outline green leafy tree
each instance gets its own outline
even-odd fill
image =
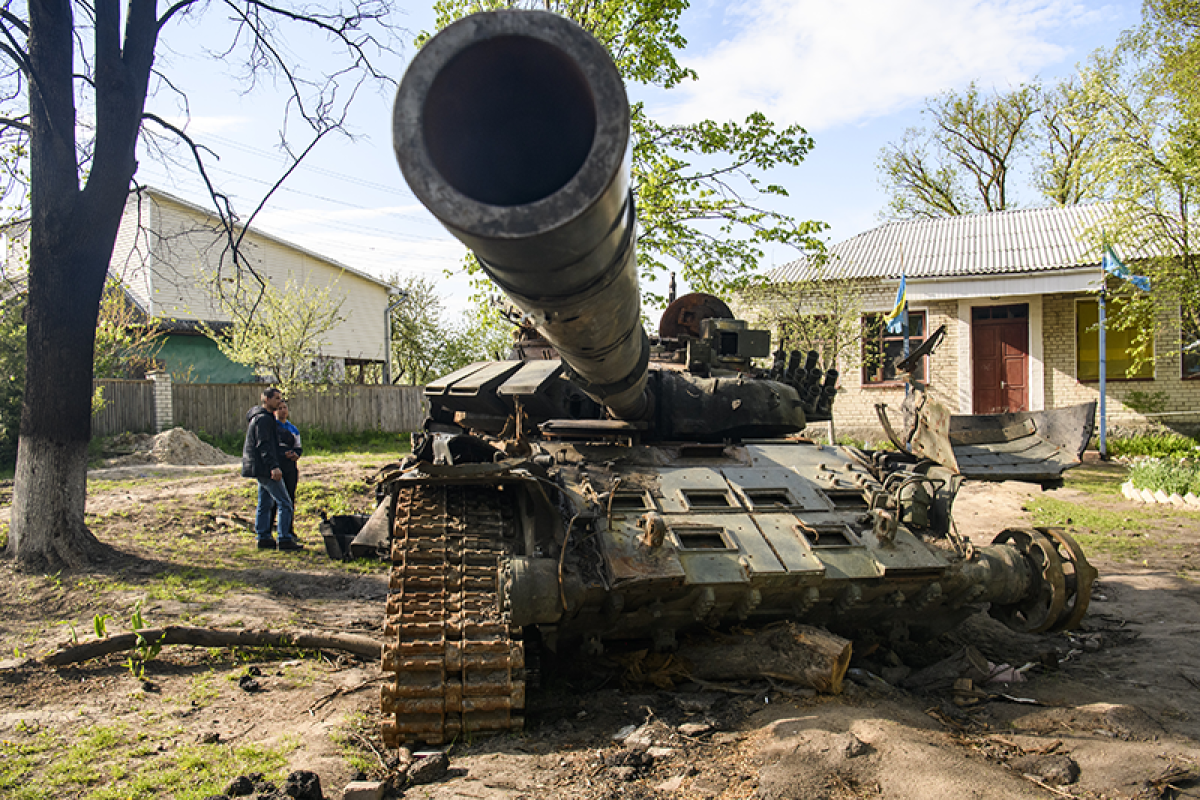
[[[1038,109],[1038,88],[1026,84],[1008,92],[985,96],[973,82],[963,93],[947,92],[928,100],[923,113],[929,120],[929,127],[907,129],[900,142],[884,146],[878,163],[882,183],[889,192],[889,213],[897,218],[937,217],[1007,209],[1014,202],[1010,183],[1015,166],[1031,135],[1031,123]]]
[[[1123,287],[1124,313],[1111,321],[1114,328],[1135,331],[1134,370],[1150,359],[1176,353],[1200,339],[1200,183],[1200,89],[1172,72],[1171,66],[1182,62],[1177,43],[1160,48],[1158,19],[1151,14],[1144,28],[1125,38],[1111,53],[1096,54],[1082,76],[1089,101],[1099,110],[1095,120],[1103,136],[1097,168],[1107,182],[1114,213],[1102,230],[1094,231],[1098,252],[1105,243],[1114,243],[1119,254],[1124,249],[1158,254],[1137,262],[1134,270],[1150,278],[1153,289],[1148,294]],[[1152,348],[1155,339],[1178,342],[1178,347]],[[1187,359],[1200,354],[1190,350]]]
[[[129,298],[119,281],[110,278],[102,298],[97,325],[93,373],[95,378],[140,378],[155,366],[155,359],[163,344],[164,336],[157,318],[147,316]]]
[[[1033,158],[1034,183],[1041,194],[1057,205],[1073,205],[1101,198],[1110,178],[1099,158],[1100,149],[1098,139],[1101,134],[1097,121],[1101,110],[1074,76],[1042,91],[1039,132],[1042,148]]]
[[[764,180],[762,174],[777,168],[800,165],[814,142],[799,125],[778,126],[758,112],[741,122],[702,121],[694,124],[666,125],[651,118],[640,101],[631,106],[633,188],[638,200],[638,261],[643,278],[651,281],[674,268],[696,290],[725,294],[745,285],[762,262],[767,243],[781,243],[805,249],[818,245],[815,236],[827,226],[817,222],[800,222],[768,208],[769,198],[787,196],[784,186]],[[688,45],[678,28],[679,15],[688,7],[687,0],[439,0],[434,4],[438,29],[471,12],[520,7],[551,10],[575,20],[608,48],[625,82],[669,89],[695,77],[697,73],[679,63],[676,55]],[[646,300],[661,305],[663,296],[647,292]]]
[[[851,363],[859,363],[863,330],[861,315],[863,292],[861,285],[854,280],[829,276],[826,258],[818,256],[808,260],[812,267],[798,280],[788,283],[760,282],[745,295],[755,308],[753,314],[757,321],[772,328],[778,348],[786,350],[817,351],[820,357],[819,365],[823,368],[845,369]]]
[[[136,148],[145,123],[176,138],[189,148],[202,172],[207,150],[172,123],[146,108],[160,87],[172,117],[182,104],[169,77],[169,64],[155,64],[156,49],[186,20],[192,22],[174,42],[177,48],[196,40],[194,24],[205,12],[224,15],[226,41],[215,41],[207,28],[202,46],[220,55],[209,63],[243,70],[243,86],[280,85],[290,98],[281,136],[284,152],[300,157],[325,136],[342,128],[346,104],[365,79],[378,77],[371,60],[391,38],[386,0],[346,0],[321,6],[291,1],[227,0],[223,2],[131,0],[124,6],[117,0],[40,0],[25,4],[6,4],[0,14],[0,59],[8,64],[0,73],[8,113],[0,119],[0,147],[28,148],[28,159],[15,174],[28,176],[28,183],[6,182],[5,207],[22,209],[28,197],[29,253],[25,391],[8,548],[24,568],[42,570],[101,561],[110,553],[88,530],[85,523],[87,447],[90,439],[93,357],[99,309],[118,228],[137,167]],[[286,35],[319,36],[343,57],[327,72],[286,44]],[[236,263],[237,228],[228,199],[212,189]]]
[[[218,294],[219,306],[232,322],[224,326],[203,325],[204,332],[231,361],[253,368],[261,378],[279,387],[286,395],[332,382],[337,377],[322,353],[330,332],[344,319],[341,310],[345,297],[337,293],[335,284],[318,286],[289,279],[281,289],[270,283],[252,286],[244,283]]]
[[[473,362],[506,356],[513,326],[505,322],[485,304],[479,306],[462,320],[456,322],[449,319],[442,299],[437,293],[433,279],[418,275],[404,279],[394,276],[388,281],[400,287],[407,297],[392,313],[392,342],[393,362],[396,366],[393,383],[422,386],[433,379],[450,373]]]

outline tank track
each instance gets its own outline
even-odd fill
[[[521,729],[525,696],[523,643],[498,599],[499,566],[512,552],[511,521],[506,522],[506,497],[493,486],[416,483],[399,487],[392,536],[390,588],[384,629],[383,668],[385,680],[381,693],[383,741],[392,748],[411,741],[440,745],[464,733]]]

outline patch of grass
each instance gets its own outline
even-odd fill
[[[327,485],[314,482],[301,480],[297,487],[296,500],[296,519],[318,520],[322,511],[331,516],[344,514],[369,513],[374,510],[374,489],[361,480],[348,481],[338,484]]]
[[[257,501],[258,483],[249,481],[238,485],[234,488],[213,488],[202,495],[203,501],[215,509],[224,510],[237,508],[239,504],[255,504]]]
[[[234,775],[260,771],[270,780],[281,786],[287,765],[287,754],[299,746],[295,740],[287,740],[274,749],[252,744],[233,748],[220,744],[187,744],[159,750],[146,731],[130,731],[120,724],[105,726],[92,726],[69,732],[43,731],[16,741],[0,741],[0,795],[15,800],[56,800],[63,797],[80,797],[89,800],[115,800],[129,798],[176,798],[180,800],[196,800],[220,793]]]
[[[1174,494],[1185,495],[1189,492],[1200,496],[1200,464],[1194,461],[1178,460],[1167,458],[1155,458],[1136,461],[1131,465],[1129,473],[1130,480],[1136,488],[1153,491],[1162,490],[1168,495]]]
[[[1109,455],[1113,457],[1125,456],[1130,457],[1142,456],[1157,457],[1179,457],[1200,455],[1200,440],[1169,431],[1158,431],[1111,438],[1107,442]]]
[[[215,675],[211,672],[197,675],[190,682],[187,698],[193,706],[201,707],[207,705],[219,696],[219,692],[215,683]]]
[[[330,738],[338,749],[339,754],[352,769],[369,776],[382,776],[384,770],[378,759],[364,742],[378,729],[375,719],[360,712],[348,716],[342,727],[330,731]]]
[[[411,449],[409,433],[387,433],[378,431],[355,433],[328,433],[318,429],[302,430],[305,458],[316,457],[367,455],[399,455],[407,452]]]
[[[241,456],[245,438],[244,433],[240,432],[214,435],[203,431],[196,431],[197,437],[206,443],[217,448],[230,455]]]
[[[195,603],[215,600],[231,591],[258,588],[253,584],[242,581],[217,577],[214,571],[197,567],[175,567],[137,582],[115,577],[89,576],[79,580],[76,586],[95,594],[106,591],[118,591],[140,594],[148,601],[161,601],[168,600],[180,602]]]
[[[1132,560],[1144,557],[1147,550],[1172,546],[1166,542],[1150,538],[1145,531],[1159,523],[1193,519],[1200,528],[1200,513],[1156,508],[1116,511],[1085,504],[1075,503],[1048,496],[1041,496],[1029,502],[1025,508],[1033,514],[1035,526],[1056,526],[1068,528],[1086,553],[1103,553],[1120,560]]]
[[[1064,486],[1098,496],[1107,495],[1120,495],[1120,486],[1127,479],[1128,469],[1120,464],[1101,464],[1081,465],[1066,472],[1064,476]]]
[[[102,493],[134,488],[149,485],[161,485],[163,478],[135,478],[114,480],[110,479],[97,479],[88,477],[87,488],[89,492]]]
[[[409,433],[386,433],[378,431],[347,433],[330,433],[317,428],[306,428],[301,425],[305,459],[316,458],[344,457],[358,454],[365,455],[399,455],[408,452],[410,448]],[[198,438],[231,455],[241,456],[244,439],[244,433],[213,435],[198,431]]]

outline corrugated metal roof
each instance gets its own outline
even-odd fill
[[[866,278],[898,278],[903,271],[909,278],[931,278],[1041,272],[1099,264],[1100,251],[1093,235],[1112,213],[1109,203],[1033,209],[1022,209],[931,219],[906,220],[888,223],[831,246],[829,263],[822,274],[827,277]],[[769,276],[774,283],[802,280],[809,268],[808,258],[802,258],[774,269]],[[1120,251],[1122,259],[1135,259],[1149,254]]]

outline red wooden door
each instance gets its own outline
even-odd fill
[[[1021,304],[1009,306],[975,307],[972,311],[972,346],[973,412],[981,414],[1012,412],[1028,410],[1028,305]]]

